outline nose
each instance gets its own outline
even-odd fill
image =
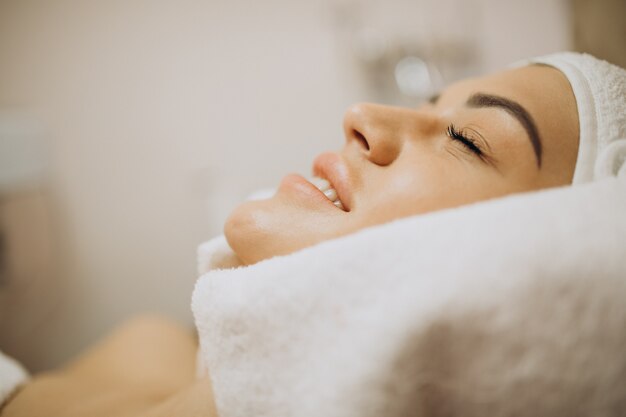
[[[364,155],[372,162],[378,165],[385,166],[390,164],[399,157],[405,143],[410,140],[415,140],[427,136],[432,129],[435,117],[427,112],[408,108],[381,105],[369,103],[360,103],[352,106],[346,111],[344,118],[344,129],[347,145],[357,144]]]

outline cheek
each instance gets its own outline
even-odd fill
[[[489,182],[489,176],[479,170],[473,169],[464,161],[441,161],[435,158],[424,158],[419,161],[415,160],[402,166],[398,165],[384,175],[380,175],[368,188],[365,198],[362,203],[363,213],[359,213],[365,221],[372,224],[379,223],[399,218],[452,207],[486,198],[489,193],[484,185]]]
[[[375,222],[379,222],[426,212],[439,207],[443,200],[451,194],[455,194],[455,188],[461,188],[454,184],[454,175],[450,169],[444,170],[442,164],[435,161],[423,160],[419,161],[411,161],[402,165],[387,168],[387,172],[382,171],[378,177],[371,180],[370,185],[367,189],[365,198],[362,204],[367,216]]]

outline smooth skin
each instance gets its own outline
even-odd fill
[[[417,109],[391,107],[372,104],[357,104],[346,112],[344,127],[346,140],[343,149],[337,155],[348,170],[351,180],[351,204],[347,212],[328,204],[322,204],[284,181],[271,199],[243,203],[231,214],[224,228],[229,243],[244,263],[251,264],[274,256],[287,254],[318,243],[398,218],[461,205],[515,193],[571,184],[578,148],[578,118],[575,100],[567,79],[557,70],[544,66],[529,66],[481,78],[465,80],[448,87],[434,104],[426,104]],[[37,376],[14,397],[1,413],[2,417],[66,416],[217,417],[209,379],[195,379],[196,342],[190,330],[158,317],[148,316],[135,319],[120,328],[73,362],[57,371]],[[508,112],[496,107],[474,107],[466,105],[468,98],[479,91],[518,102],[526,109],[536,124],[542,140],[541,165],[523,125]],[[447,133],[450,123],[474,140],[488,154],[479,156]]]
[[[298,189],[285,180],[271,199],[246,202],[236,208],[227,220],[224,231],[229,243],[243,264],[251,264],[279,255],[285,255],[318,243],[399,218],[458,206],[511,194],[571,184],[578,150],[579,125],[575,98],[566,77],[559,71],[549,66],[533,65],[456,83],[444,90],[434,104],[426,104],[416,109],[385,106],[366,103],[355,105],[348,110],[344,118],[345,144],[338,154],[349,173],[352,202],[349,213],[308,198]],[[485,93],[517,102],[527,111],[536,126],[541,139],[540,166],[528,133],[520,121],[509,112],[494,106],[479,107],[466,105],[473,93]],[[451,124],[473,140],[486,152],[480,158],[459,141],[451,138],[447,129]]]
[[[1,417],[85,417],[173,417],[217,417],[209,378],[196,379],[195,364],[197,345],[192,329],[155,315],[144,315],[130,320],[114,330],[99,343],[65,366],[53,372],[40,374],[20,390],[0,413]]]

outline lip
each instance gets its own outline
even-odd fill
[[[338,197],[347,213],[352,209],[352,190],[350,173],[346,164],[338,154],[330,152],[324,152],[315,158],[312,170],[314,176],[320,177],[329,181],[331,185],[337,192]]]
[[[296,190],[301,199],[303,197],[311,202],[315,202],[315,204],[319,204],[334,210],[344,211],[336,206],[312,183],[309,180],[298,174],[292,173],[287,175],[283,178],[279,187],[291,190]]]

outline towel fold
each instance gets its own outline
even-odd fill
[[[4,405],[4,404],[10,397],[17,388],[28,380],[28,375],[24,368],[17,362],[13,359],[7,356],[0,351],[0,410]]]
[[[626,406],[626,215],[626,170],[621,175],[586,184],[512,196],[395,221],[250,266],[240,266],[222,236],[198,248],[201,276],[193,291],[192,306],[200,341],[199,370],[210,373],[220,417],[309,416],[341,417],[449,415],[478,416],[618,415]]]

